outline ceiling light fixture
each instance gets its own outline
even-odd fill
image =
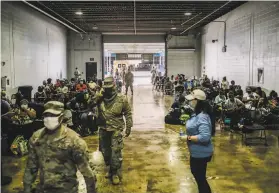
[[[189,16],[193,14],[189,12],[187,12],[183,14],[186,16]]]
[[[172,27],[171,30],[176,30],[177,28],[176,27]]]
[[[78,11],[74,13],[77,15],[82,15],[84,13],[80,11]]]

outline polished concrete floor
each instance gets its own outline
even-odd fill
[[[123,163],[123,179],[121,185],[114,186],[105,178],[104,163],[100,152],[98,152],[98,140],[97,136],[86,137],[85,139],[89,146],[92,165],[95,169],[98,180],[98,189],[99,193],[197,193],[197,188],[190,171],[189,164],[189,154],[185,141],[179,139],[178,134],[179,127],[164,124],[164,116],[172,101],[171,97],[165,97],[158,93],[152,92],[151,86],[140,84],[144,81],[139,79],[133,97],[128,96],[129,100],[133,104],[134,126],[131,136],[125,139],[125,145],[123,153],[124,158]],[[240,135],[218,130],[213,140],[215,151],[213,159],[209,164],[207,174],[211,188],[214,193],[279,193],[279,151],[277,138],[269,132],[269,146],[266,147],[262,145],[242,146]],[[26,157],[18,158],[2,157],[4,173],[13,176],[13,182],[9,185],[2,187],[2,192],[16,193],[22,191],[22,178],[26,161]],[[80,192],[85,193],[84,186],[82,177],[80,177]]]

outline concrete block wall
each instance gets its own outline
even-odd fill
[[[217,21],[226,21],[227,27],[226,40],[227,52],[222,52],[222,48],[224,43],[224,27],[222,23],[216,23],[212,22],[203,28],[201,55],[202,70],[211,78],[217,79],[221,80],[223,76],[227,76],[229,81],[234,80],[243,87],[250,85],[260,86],[269,90],[275,89],[275,90],[279,91],[279,80],[275,78],[279,76],[279,2],[248,2],[216,20]],[[258,83],[258,68],[264,68],[264,83]],[[218,42],[212,43],[214,39],[218,39]]]
[[[7,93],[9,94],[14,93],[18,86],[27,85],[33,85],[33,93],[36,92],[38,86],[42,84],[42,81],[50,77],[54,80],[58,78],[63,78],[67,77],[66,66],[66,39],[67,31],[65,27],[21,2],[2,2],[1,3],[1,62],[5,62],[5,66],[1,66],[1,77],[6,76],[10,83],[7,88]]]
[[[102,39],[100,34],[85,34],[81,36],[80,34],[70,31],[69,30],[68,37],[67,51],[68,57],[67,55],[68,63],[68,78],[70,78],[74,77],[74,72],[76,67],[78,68],[80,72],[84,72],[83,73],[81,77],[84,79],[86,78],[86,62],[90,62],[90,58],[94,58],[94,62],[97,62],[97,76],[98,78],[102,78]]]
[[[192,35],[188,35],[190,36],[174,36],[168,41],[167,46],[168,47],[167,54],[167,72],[168,76],[180,74],[185,74],[186,77],[199,76],[200,76],[201,71],[200,66],[200,40]],[[194,48],[197,50],[193,51],[188,51],[182,48]],[[176,49],[171,49],[174,48]]]

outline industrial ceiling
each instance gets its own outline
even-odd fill
[[[28,1],[27,4],[31,5],[35,8],[42,10],[48,14],[65,23],[72,28],[82,33],[96,32],[106,34],[161,34],[184,35],[188,33],[191,30],[197,29],[207,24],[234,9],[244,3],[244,1],[124,1],[120,2],[116,1]]]

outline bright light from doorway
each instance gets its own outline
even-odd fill
[[[187,16],[193,15],[189,12],[187,12],[185,13],[183,14]]]
[[[78,11],[74,13],[77,15],[82,15],[84,13],[80,11]]]

